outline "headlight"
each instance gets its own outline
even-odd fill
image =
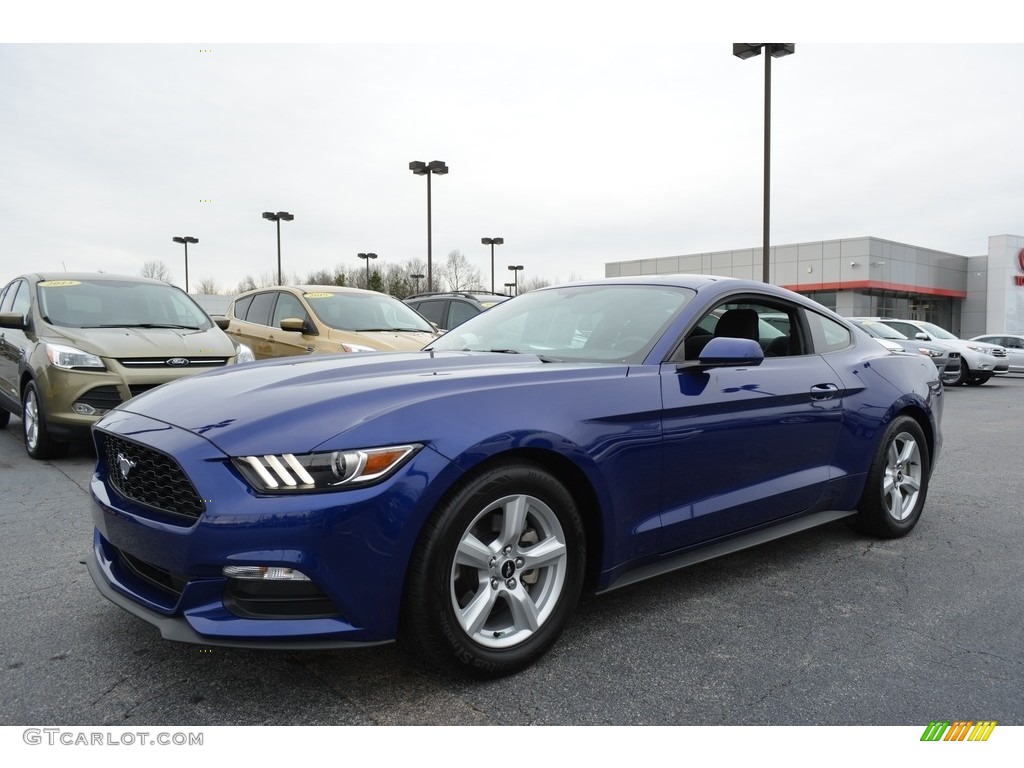
[[[422,447],[419,443],[378,448],[327,452],[298,455],[284,454],[240,457],[232,459],[234,465],[253,488],[259,491],[283,492],[340,489],[365,485],[386,478]]]
[[[237,350],[236,353],[236,364],[255,362],[254,352],[247,345],[240,343],[236,343]]]
[[[918,351],[920,354],[925,355],[931,357],[938,357],[942,356],[942,352],[925,348],[919,348]]]
[[[341,347],[342,351],[350,353],[361,352],[374,352],[378,350],[368,346],[359,344],[349,343],[341,343]]]
[[[70,346],[48,343],[43,344],[50,363],[58,368],[67,369],[99,369],[104,370],[105,366],[99,357]]]

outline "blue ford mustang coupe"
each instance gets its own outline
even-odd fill
[[[89,571],[103,595],[158,627],[166,639],[210,645],[325,649],[398,641],[431,663],[491,676],[511,673],[531,663],[558,639],[584,589],[600,592],[844,517],[870,536],[899,537],[918,521],[941,442],[942,387],[933,364],[924,356],[889,352],[831,311],[796,294],[766,284],[705,276],[665,276],[596,281],[532,291],[482,313],[420,351],[289,358],[190,377],[134,398],[107,414],[93,429],[99,459],[91,485],[96,530]]]

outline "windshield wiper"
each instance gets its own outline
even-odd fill
[[[154,328],[177,329],[199,330],[199,326],[190,326],[177,324],[163,323],[118,323],[114,324],[107,324],[84,326],[80,327],[87,328]]]

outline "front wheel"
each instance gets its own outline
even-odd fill
[[[22,415],[24,442],[27,453],[34,459],[43,459],[56,458],[65,454],[68,448],[67,444],[54,440],[48,428],[44,408],[35,383],[31,380],[24,390]]]
[[[582,588],[585,563],[585,539],[581,519],[572,496],[558,480],[536,465],[518,462],[497,464],[476,476],[442,503],[422,532],[410,564],[403,603],[403,620],[399,638],[405,647],[434,665],[491,677],[518,672],[542,655],[559,637],[574,610]]]
[[[984,384],[991,378],[991,374],[975,374],[970,377],[966,383],[971,386],[979,386]]]
[[[862,532],[882,538],[896,538],[908,534],[917,523],[925,503],[930,473],[930,462],[927,443],[923,431],[917,421],[908,416],[899,416],[888,425],[875,452],[854,524]]]

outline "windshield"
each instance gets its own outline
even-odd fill
[[[883,323],[866,321],[860,321],[856,323],[877,337],[896,340],[907,340],[906,336],[898,331]]]
[[[212,328],[212,322],[201,308],[183,291],[168,284],[96,278],[81,280],[54,280],[42,281],[37,284],[40,311],[46,321],[55,326],[87,328],[100,327],[124,327],[167,328],[197,330]]]
[[[662,335],[671,321],[695,294],[692,290],[674,287],[615,284],[611,285],[580,285],[533,291],[498,305],[459,326],[428,347],[433,350],[464,350],[538,354],[547,359],[604,362],[639,362]]]
[[[354,332],[393,331],[410,331],[436,333],[429,323],[404,303],[390,296],[372,293],[338,293],[326,291],[314,291],[303,294],[309,306],[325,325],[335,329]]]
[[[928,332],[932,336],[936,338],[948,340],[955,340],[958,338],[948,331],[938,326],[928,322],[919,322],[918,324]]]

